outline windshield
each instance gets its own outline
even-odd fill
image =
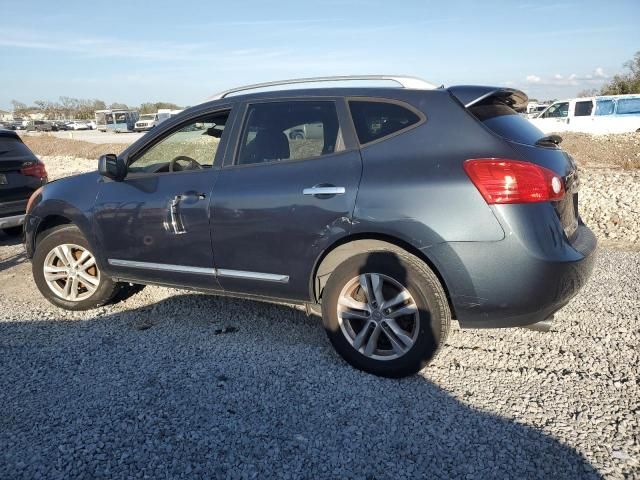
[[[156,119],[156,115],[154,114],[146,114],[140,116],[139,120],[154,120]]]
[[[528,120],[519,115],[514,109],[496,99],[490,99],[480,104],[475,105],[469,108],[470,112],[480,120],[488,128],[498,135],[508,140],[528,145],[535,145],[537,141],[545,136],[541,131]]]

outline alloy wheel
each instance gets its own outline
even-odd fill
[[[415,301],[409,291],[396,280],[386,275],[375,273],[364,273],[350,280],[341,291],[338,302],[337,311],[340,329],[352,347],[365,356],[377,360],[394,360],[406,354],[413,346],[418,336],[420,325],[419,311]]]
[[[44,278],[49,288],[59,297],[68,301],[82,301],[94,294],[100,283],[100,272],[96,264],[95,258],[86,248],[73,244],[63,244],[55,247],[46,256],[43,267]]]

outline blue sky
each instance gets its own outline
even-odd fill
[[[572,96],[582,89],[599,87],[640,49],[640,1],[473,1],[469,0],[427,1],[330,0],[324,1],[163,1],[32,1],[0,0],[0,108],[9,109],[12,98],[28,103],[38,99],[55,100],[60,96],[103,99],[108,103],[116,101],[137,105],[146,101],[170,101],[183,105],[196,104],[215,92],[235,85],[284,78],[323,75],[382,73],[418,75],[434,83],[448,85],[464,83],[508,85],[524,89],[530,97],[549,98]]]

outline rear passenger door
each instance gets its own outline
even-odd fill
[[[288,299],[305,300],[309,298],[311,274],[316,261],[324,249],[349,232],[362,169],[361,161],[344,100],[335,98],[251,102],[245,103],[243,120],[235,128],[236,147],[229,148],[213,194],[212,235],[214,255],[219,282],[225,290]]]

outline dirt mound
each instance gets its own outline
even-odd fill
[[[559,134],[563,139],[562,148],[571,154],[582,167],[621,167],[625,169],[640,169],[640,133],[634,133],[603,135],[593,135],[582,133],[564,132]]]
[[[98,144],[80,140],[76,140],[56,137],[52,135],[45,135],[33,136],[21,135],[23,141],[38,157],[47,156],[66,156],[97,160],[100,155],[108,153],[120,154],[128,145],[119,143],[110,143]]]

